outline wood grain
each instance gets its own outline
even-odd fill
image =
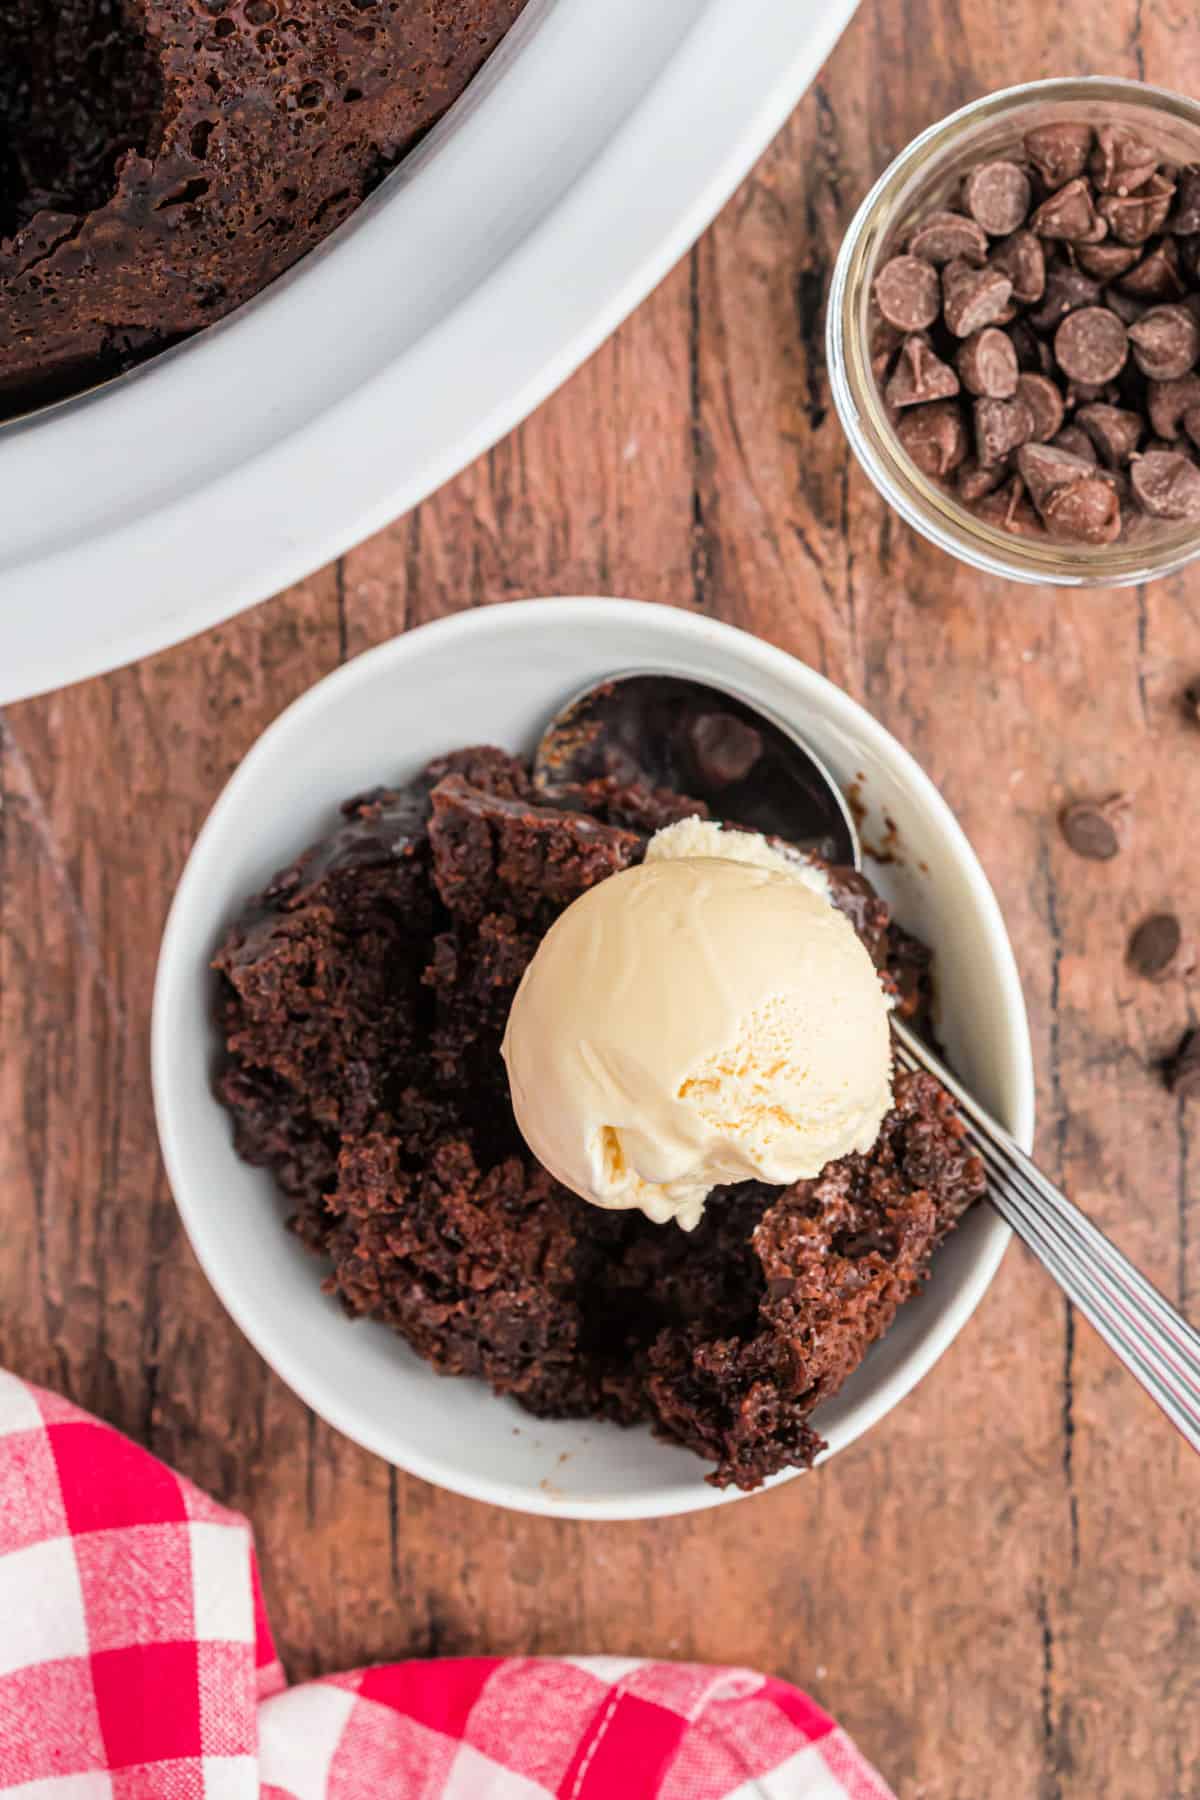
[[[1195,1469],[1170,1432],[1023,1253],[1012,1251],[982,1311],[912,1398],[814,1479],[710,1515],[631,1526],[589,1526],[508,1516],[441,1493],[388,1469],[317,1422],[251,1352],[216,1303],[183,1241],[157,1155],[146,1064],[156,938],[188,847],[220,785],[265,723],[336,662],[414,623],[466,606],[544,592],[621,593],[695,608],[745,626],[813,663],[864,701],[920,758],[963,821],[1000,895],[1025,981],[1040,1077],[1039,1151],[1046,1165],[1185,1309],[1200,1295],[1196,1130],[1153,1068],[1187,1020],[1195,993],[1136,982],[1123,961],[1130,926],[1164,902],[1194,918],[1200,732],[1184,723],[1177,696],[1200,667],[1200,593],[1193,575],[1124,594],[1040,593],[978,578],[927,548],[890,517],[851,462],[830,404],[821,344],[823,298],[839,238],[871,178],[920,127],[975,94],[1016,80],[1095,68],[1200,89],[1200,43],[1184,0],[1113,0],[1107,9],[1007,0],[869,0],[806,101],[691,256],[539,414],[414,513],[297,588],[199,640],[105,679],[9,709],[0,727],[0,1361],[93,1407],[254,1519],[280,1647],[293,1677],[385,1655],[573,1649],[752,1662],[809,1686],[911,1800],[1198,1796]],[[1136,851],[1103,868],[1073,859],[1054,827],[1064,798],[1123,788],[1136,799]]]

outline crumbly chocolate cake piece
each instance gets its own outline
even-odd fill
[[[647,836],[689,817],[710,818],[710,809],[704,801],[685,794],[605,775],[581,783],[565,782],[543,785],[540,792],[543,803],[590,814],[603,822]]]
[[[122,0],[0,0],[0,414],[88,383],[213,321],[261,290],[335,229],[461,93],[522,11],[525,0]]]
[[[786,1465],[806,1466],[822,1445],[808,1417],[844,1380],[924,1275],[933,1247],[982,1189],[982,1168],[967,1151],[948,1096],[927,1076],[898,1076],[895,1105],[871,1154],[831,1165],[818,1180],[780,1191],[753,1181],[717,1191],[693,1234],[590,1206],[554,1182],[527,1151],[512,1117],[499,1047],[513,993],[546,928],[578,893],[641,858],[644,836],[534,797],[523,765],[499,751],[469,750],[438,760],[405,790],[381,790],[347,804],[346,823],[274,880],[231,930],[216,959],[228,1060],[217,1090],[233,1115],[239,1153],[271,1169],[296,1210],[292,1226],[330,1261],[327,1285],[351,1314],[387,1322],[442,1373],[477,1376],[540,1416],[642,1421],[715,1463],[714,1482],[752,1487]],[[927,989],[927,961],[914,941],[897,936],[882,902],[854,871],[830,870],[836,893],[881,968],[915,1011]]]
[[[432,887],[427,826],[432,788],[440,779],[462,772],[483,790],[509,798],[529,791],[525,770],[504,752],[472,750],[438,760],[404,791],[381,789],[344,803],[345,822],[278,874],[232,925],[213,964],[219,972],[218,1021],[230,1057],[218,1080],[218,1094],[234,1115],[237,1152],[253,1165],[269,1167],[297,1211],[295,1225],[308,1240],[320,1244],[325,1226],[325,1198],[333,1188],[340,1144],[384,1120],[389,1129],[416,1133],[419,1155],[437,1135],[416,1131],[414,1091],[432,1093],[432,1004],[424,998],[422,980],[437,926],[437,899]],[[434,1111],[438,1130],[453,1124],[455,1114]]]
[[[671,1436],[717,1462],[716,1480],[750,1488],[790,1464],[808,1462],[823,1445],[807,1420],[815,1407],[835,1393],[927,1275],[932,1250],[984,1189],[983,1166],[968,1144],[950,1098],[932,1076],[900,1074],[896,1077],[893,1106],[870,1153],[841,1158],[813,1181],[800,1182],[769,1199],[751,1242],[761,1271],[761,1295],[753,1325],[734,1336],[719,1339],[700,1327],[664,1332],[652,1349],[650,1389],[658,1420]]]
[[[443,1137],[421,1168],[406,1170],[396,1139],[378,1131],[346,1146],[339,1160],[338,1181],[329,1201],[334,1223],[326,1245],[335,1269],[327,1284],[352,1314],[384,1320],[444,1374],[478,1376],[538,1413],[593,1412],[588,1365],[580,1355],[580,1307],[575,1278],[578,1245],[572,1227],[573,1199],[530,1159],[513,1155],[481,1172],[466,1138]]]
[[[524,918],[535,919],[556,912],[600,880],[638,861],[643,841],[633,832],[601,824],[584,813],[571,813],[479,792],[460,775],[449,775],[434,788],[432,832],[434,879],[444,904],[455,918],[474,921],[498,905]]]
[[[338,829],[325,852],[307,856],[279,877],[231,931],[216,962],[225,976],[223,1019],[230,1050],[245,1069],[263,1069],[308,1097],[315,1122],[329,1130],[351,1133],[361,1130],[385,1102],[380,1085],[392,1060],[418,1054],[422,1047],[412,1028],[408,993],[418,978],[435,921],[427,876],[428,850],[423,837],[410,834],[413,811],[404,797],[386,794],[356,803],[348,824]]]

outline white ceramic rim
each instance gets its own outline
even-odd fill
[[[216,837],[226,814],[235,811],[275,739],[323,708],[332,692],[349,691],[385,664],[404,665],[412,641],[436,634],[442,641],[467,643],[497,610],[519,615],[535,609],[547,628],[566,631],[601,612],[616,617],[653,612],[661,628],[678,633],[681,651],[700,642],[818,694],[834,720],[894,762],[951,840],[992,944],[1007,1017],[1008,1074],[1016,1101],[1004,1122],[1023,1148],[1032,1149],[1035,1103],[1032,1051],[1020,978],[997,900],[967,838],[932,781],[897,740],[834,683],[789,654],[727,624],[648,602],[561,596],[469,610],[423,625],[361,654],[323,678],[286,708],[257,739],[220,793],[193,846],[173,900],[161,944],[153,1001],[151,1069],[157,1127],[168,1180],[193,1251],[221,1304],[253,1347],[302,1401],[337,1430],[383,1460],[431,1483],[479,1501],[542,1516],[609,1521],[680,1515],[750,1497],[736,1489],[706,1489],[698,1482],[631,1505],[578,1503],[546,1493],[447,1472],[437,1459],[414,1452],[401,1461],[370,1420],[355,1416],[352,1399],[319,1397],[285,1341],[276,1341],[246,1309],[228,1298],[207,1250],[203,1198],[190,1191],[178,1146],[176,1112],[182,1101],[170,1076],[175,981],[184,961],[176,941],[184,936],[184,914],[194,907],[192,888],[203,885],[206,845]],[[1013,1234],[997,1214],[990,1215],[988,1240],[974,1266],[917,1352],[860,1410],[853,1426],[829,1434],[829,1447],[817,1464],[847,1447],[901,1401],[933,1366],[969,1319],[990,1284]],[[793,1469],[770,1479],[767,1488],[801,1474]]]
[[[0,704],[91,676],[166,647],[231,617],[324,565],[418,503],[508,432],[576,369],[659,282],[702,232],[787,119],[855,9],[858,0],[830,0],[818,9],[789,0],[674,0],[672,14],[688,22],[668,62],[563,194],[410,349],[374,367],[370,379],[271,431],[257,450],[182,489],[168,502],[138,511],[135,481],[119,491],[124,512],[6,558],[0,529]],[[359,229],[360,215],[249,306],[119,382],[0,432],[0,512],[15,522],[44,513],[58,445],[78,446],[84,418],[95,469],[196,429],[207,468],[225,443],[216,424],[191,425],[214,376],[273,417],[283,376],[293,398],[305,365],[278,370],[283,333],[312,347],[329,327],[331,269],[347,284],[365,279],[347,231]],[[585,0],[533,0],[533,9],[414,158],[417,171],[460,131],[477,147],[503,141],[506,94],[520,92],[521,65],[547,32],[602,32],[604,12]],[[403,203],[406,163],[379,195],[371,241],[397,248],[378,228],[392,192]],[[405,438],[399,425],[416,397],[421,429]],[[259,320],[271,318],[275,335],[265,340]],[[496,320],[515,323],[497,338]]]

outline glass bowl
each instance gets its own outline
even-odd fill
[[[966,106],[923,132],[894,160],[863,201],[846,234],[833,275],[827,322],[827,355],[835,407],[856,455],[880,493],[916,531],[974,568],[1024,583],[1087,586],[1133,585],[1169,574],[1200,554],[1200,524],[1144,520],[1112,544],[1097,546],[1010,535],[981,519],[916,467],[897,438],[871,366],[871,293],[876,273],[921,217],[950,203],[966,170],[985,160],[1021,153],[1023,136],[1032,128],[1059,120],[1128,126],[1169,162],[1200,162],[1200,105],[1188,98],[1135,81],[1092,77],[1040,81],[996,92]]]

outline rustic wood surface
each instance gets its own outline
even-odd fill
[[[921,758],[966,826],[1000,896],[1026,984],[1039,1074],[1040,1156],[1167,1292],[1186,1307],[1200,1293],[1200,1220],[1190,1122],[1152,1070],[1190,1014],[1186,988],[1139,985],[1122,963],[1130,925],[1164,901],[1194,917],[1200,731],[1183,720],[1179,692],[1200,667],[1197,575],[1110,595],[1024,591],[962,571],[892,520],[849,458],[829,400],[821,346],[822,301],[839,236],[872,177],[918,129],[976,93],[1032,76],[1098,69],[1200,90],[1200,41],[1184,0],[1114,0],[1105,8],[999,0],[868,0],[805,103],[690,257],[540,413],[415,513],[281,597],[203,638],[110,677],[9,709],[0,726],[0,1361],[92,1407],[254,1519],[279,1644],[293,1678],[373,1658],[442,1653],[582,1650],[749,1662],[802,1682],[843,1720],[903,1796],[930,1800],[1198,1796],[1196,1465],[1023,1252],[1012,1250],[983,1309],[914,1396],[820,1475],[727,1510],[640,1525],[583,1525],[517,1517],[454,1498],[392,1471],[318,1423],[250,1351],[209,1290],[182,1236],[156,1149],[146,1055],[156,940],[187,850],[219,787],[266,722],[338,661],[408,626],[460,607],[543,593],[621,593],[696,609],[746,626],[819,667],[863,701]],[[1073,859],[1054,827],[1063,798],[1124,788],[1136,799],[1135,850],[1106,867]]]

